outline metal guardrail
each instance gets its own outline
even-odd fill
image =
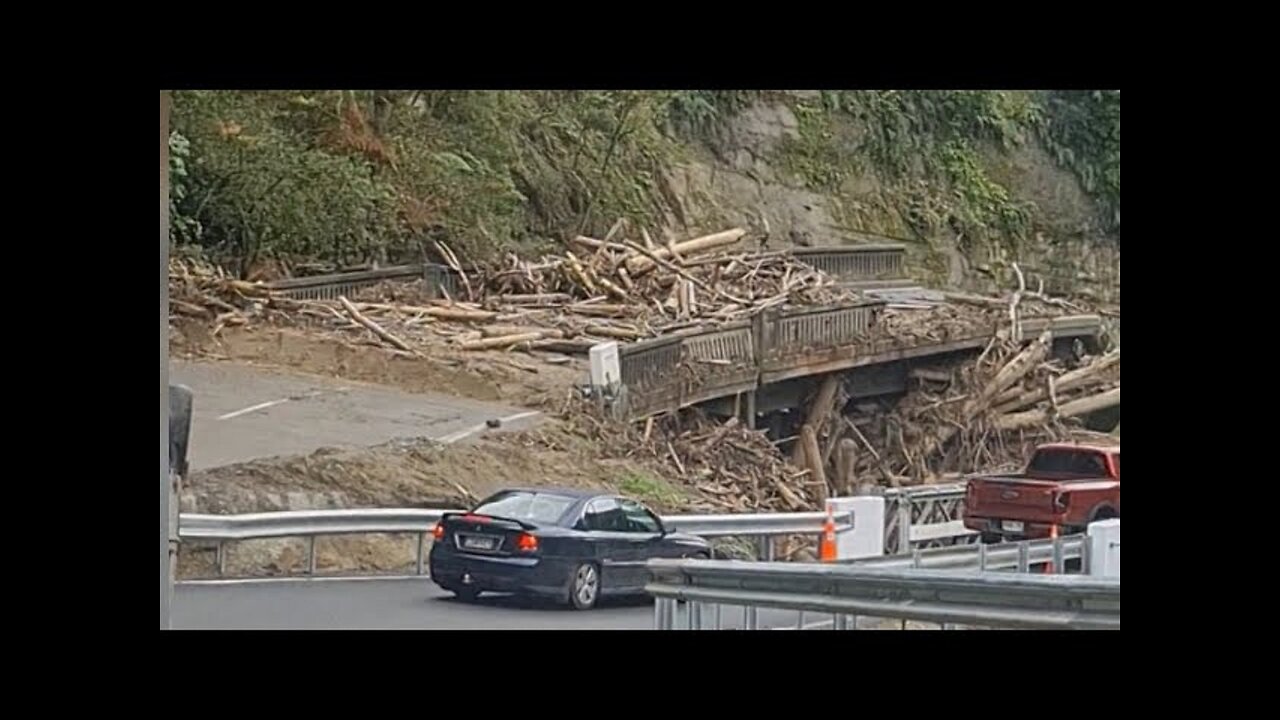
[[[831,615],[833,629],[856,629],[858,615],[938,623],[945,629],[952,625],[1041,629],[1120,629],[1120,582],[1077,575],[1043,575],[992,573],[969,574],[946,570],[885,568],[819,564],[749,563],[733,561],[697,561],[653,560],[647,563],[651,578],[645,589],[655,597],[655,629],[677,629],[677,601],[687,601],[684,629],[713,629],[705,621],[710,608],[718,630],[722,605],[744,607],[744,629],[758,629],[760,607]]]
[[[835,247],[798,248],[791,252],[796,258],[842,282],[885,280],[902,278],[905,273],[906,245],[885,243]]]
[[[421,278],[430,295],[438,296],[443,290],[456,297],[458,286],[456,274],[450,267],[428,263],[396,266],[372,270],[285,279],[264,283],[265,288],[285,297],[302,300],[332,300],[341,295],[349,296],[361,290],[389,280],[402,280]]]
[[[461,512],[461,509],[351,509],[342,510],[287,511],[231,515],[184,513],[179,516],[179,535],[182,540],[214,542],[218,575],[225,574],[225,543],[256,539],[303,537],[308,538],[307,573],[314,575],[316,571],[316,537],[328,535],[361,534],[412,534],[417,536],[416,560],[417,574],[424,574],[427,536],[445,512]],[[680,531],[708,538],[727,537],[770,537],[787,535],[820,534],[826,519],[824,512],[705,515],[671,515],[661,517],[663,523]],[[838,533],[850,530],[854,521],[850,512],[834,513]]]
[[[214,540],[225,541],[323,535],[375,533],[428,533],[448,509],[359,509],[272,512],[231,515],[221,515],[182,513],[179,520],[180,535],[183,540]]]
[[[1022,573],[1030,572],[1032,566],[1049,566],[1058,574],[1069,572],[1066,561],[1081,560],[1078,572],[1089,573],[1089,540],[1087,535],[1078,534],[1050,539],[1023,541],[994,544],[977,544],[914,550],[910,554],[889,555],[878,557],[838,561],[844,564],[881,568],[913,568],[980,571],[1011,570]]]

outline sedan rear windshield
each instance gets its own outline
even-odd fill
[[[501,494],[487,501],[473,510],[474,514],[487,515],[515,519],[538,524],[554,524],[563,516],[574,502],[573,498],[555,494],[524,492],[510,492]]]

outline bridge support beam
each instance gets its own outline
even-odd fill
[[[755,430],[756,426],[757,405],[756,400],[756,390],[751,390],[744,393],[744,408],[745,416],[742,420],[747,428]]]

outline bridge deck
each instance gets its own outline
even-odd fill
[[[870,300],[845,306],[800,309],[757,316],[753,322],[681,336],[666,337],[619,347],[625,414],[637,418],[683,408],[799,378],[983,348],[993,339],[999,327],[975,328],[957,335],[910,345],[877,331],[885,300]],[[1023,319],[1020,323],[1022,337],[1030,340],[1049,328],[1055,340],[1097,336],[1102,319],[1094,314]]]

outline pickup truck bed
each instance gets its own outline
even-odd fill
[[[1120,502],[1119,483],[1119,446],[1054,444],[1038,447],[1025,473],[975,476],[968,480],[964,518],[966,527],[981,532],[987,541],[1048,537],[1055,528],[1063,534],[1082,530],[1089,522],[1107,517],[1119,517]]]

